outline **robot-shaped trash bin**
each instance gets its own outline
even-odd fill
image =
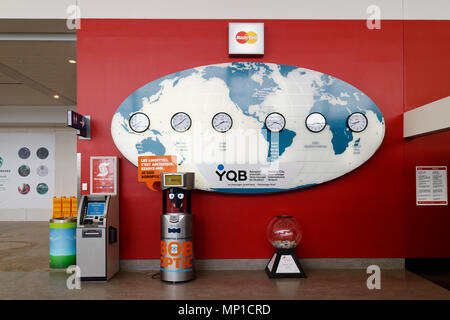
[[[191,191],[194,187],[194,173],[161,173],[161,187],[163,194],[163,211],[161,217],[161,280],[168,282],[182,282],[191,280],[195,278],[192,233],[191,195]]]

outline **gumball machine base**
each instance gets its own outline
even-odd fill
[[[306,275],[297,258],[295,254],[294,249],[286,249],[278,248],[275,252],[271,259],[268,263],[265,269],[266,274],[271,278],[306,278]]]

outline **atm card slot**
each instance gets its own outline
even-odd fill
[[[101,238],[102,236],[102,230],[83,230],[82,233],[82,237],[85,238]]]

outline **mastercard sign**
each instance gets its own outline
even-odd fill
[[[252,31],[247,32],[243,31],[241,31],[236,34],[236,41],[241,44],[246,44],[244,43],[252,44],[256,43],[258,38],[256,33]]]
[[[229,55],[264,55],[264,23],[229,23]]]

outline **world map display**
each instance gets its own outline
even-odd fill
[[[372,156],[382,142],[385,130],[383,115],[373,101],[359,89],[335,77],[319,72],[299,67],[272,63],[238,62],[203,66],[177,72],[152,81],[135,91],[121,103],[114,115],[111,124],[111,134],[117,147],[125,157],[136,166],[140,155],[177,155],[178,171],[196,173],[195,187],[199,189],[224,192],[253,193],[283,191],[315,185],[338,177],[356,168]],[[129,117],[138,112],[144,113],[151,120],[148,129],[143,132],[134,132],[130,126]],[[327,121],[323,131],[311,132],[304,123],[310,113],[321,113]],[[212,125],[212,118],[223,111],[232,118],[232,127],[225,133],[216,131]],[[185,112],[192,123],[186,132],[176,132],[171,124],[171,119],[177,112]],[[265,125],[266,116],[274,112],[281,114],[285,120],[285,127],[279,132],[271,132]],[[354,132],[348,127],[347,118],[354,113],[362,113],[367,120],[367,127],[361,132]]]

